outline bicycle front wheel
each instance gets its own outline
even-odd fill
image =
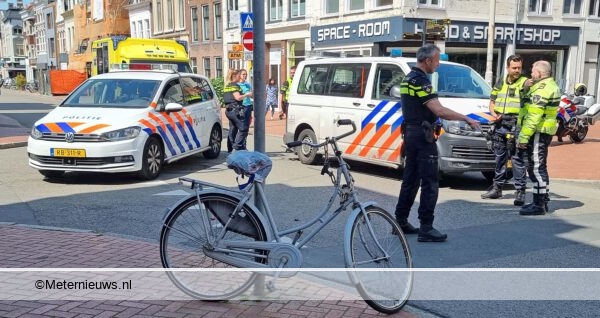
[[[350,278],[360,294],[367,304],[377,311],[388,314],[396,313],[407,303],[412,287],[413,278],[412,267],[412,260],[407,241],[399,226],[386,211],[377,207],[371,206],[366,208],[365,213],[359,213],[353,222],[349,237],[344,238],[350,243],[345,245],[347,268],[355,268],[360,270],[347,270]]]
[[[219,194],[205,194],[200,197],[200,204],[195,196],[185,201],[170,212],[163,225],[160,237],[160,254],[163,267],[175,269],[196,268],[213,268],[219,270],[209,271],[167,271],[168,276],[177,287],[187,294],[195,298],[205,300],[222,300],[231,298],[244,292],[253,284],[257,274],[249,271],[228,271],[224,269],[235,267],[206,256],[204,251],[211,248],[208,242],[209,237],[216,239],[228,218],[234,211],[239,201],[235,198]],[[244,207],[228,226],[223,239],[227,240],[248,241],[266,241],[266,234],[261,222],[249,208]],[[238,257],[263,263],[264,259],[249,255],[262,252],[254,250],[239,251]],[[207,213],[208,226],[203,225],[203,219],[200,213]]]

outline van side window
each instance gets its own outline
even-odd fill
[[[377,100],[381,100],[396,99],[390,95],[390,89],[395,85],[400,85],[400,84],[405,76],[406,75],[398,65],[390,64],[379,64],[376,70],[374,84],[374,88],[372,91],[372,98]]]
[[[331,83],[327,86],[328,90],[325,94],[330,96],[351,97],[360,98],[364,97],[368,75],[371,64],[333,64],[330,69],[331,71]]]
[[[300,81],[297,92],[299,94],[324,95],[325,91],[325,87],[327,83],[327,79],[329,70],[329,66],[322,66],[312,65],[310,66],[306,66],[303,70],[300,79]]]

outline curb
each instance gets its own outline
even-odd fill
[[[27,146],[27,142],[26,141],[24,142],[14,142],[4,143],[0,143],[0,149],[6,149],[22,147]]]

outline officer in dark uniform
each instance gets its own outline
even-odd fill
[[[506,64],[507,68],[507,76],[499,81],[494,87],[490,97],[489,110],[495,121],[490,136],[495,157],[496,166],[492,185],[488,191],[480,196],[484,199],[496,199],[502,197],[502,188],[508,182],[507,167],[508,159],[512,156],[512,167],[516,192],[514,201],[514,205],[521,206],[524,204],[526,188],[526,179],[524,158],[519,157],[519,152],[515,152],[516,142],[515,138],[520,130],[517,119],[522,112],[522,96],[524,93],[524,84],[528,79],[521,74],[522,68],[522,58],[517,55],[512,55],[507,58]]]
[[[426,74],[434,73],[439,64],[440,56],[440,50],[436,45],[429,44],[417,49],[417,64],[403,80],[400,88],[402,109],[404,120],[402,127],[404,155],[406,161],[399,198],[395,212],[396,218],[404,233],[409,234],[418,234],[418,242],[444,242],[448,236],[433,228],[434,210],[437,202],[439,186],[438,173],[438,153],[436,144],[435,127],[438,117],[450,120],[464,120],[474,129],[479,129],[479,122],[442,106]],[[416,229],[407,220],[418,191],[421,186],[420,206],[418,210],[420,222],[420,229]]]
[[[238,85],[240,70],[230,70],[228,77],[229,83],[223,88],[223,97],[226,108],[226,117],[228,118],[229,122],[228,147],[230,143],[232,147],[232,150],[245,150],[245,141],[249,131],[249,125],[245,119],[245,109],[242,104],[242,100],[246,97],[252,96],[251,92],[244,94],[241,93],[243,89]]]

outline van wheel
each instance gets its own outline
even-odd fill
[[[306,145],[302,145],[298,147],[297,146],[296,150],[300,161],[304,164],[310,165],[314,164],[318,161],[317,154],[317,149]],[[306,142],[314,143],[318,142],[316,136],[312,129],[305,129],[301,131],[298,137],[298,140]]]
[[[164,159],[164,154],[161,143],[159,139],[155,137],[150,137],[146,142],[143,153],[142,160],[142,167],[138,174],[141,178],[148,180],[156,179],[162,170]]]
[[[43,175],[45,177],[49,179],[59,178],[63,176],[65,173],[64,171],[50,170],[39,170],[39,173]]]
[[[205,151],[203,154],[204,157],[208,159],[214,159],[218,157],[220,153],[221,149],[222,137],[222,131],[218,125],[215,125],[212,129],[209,138],[209,143],[210,149]]]

